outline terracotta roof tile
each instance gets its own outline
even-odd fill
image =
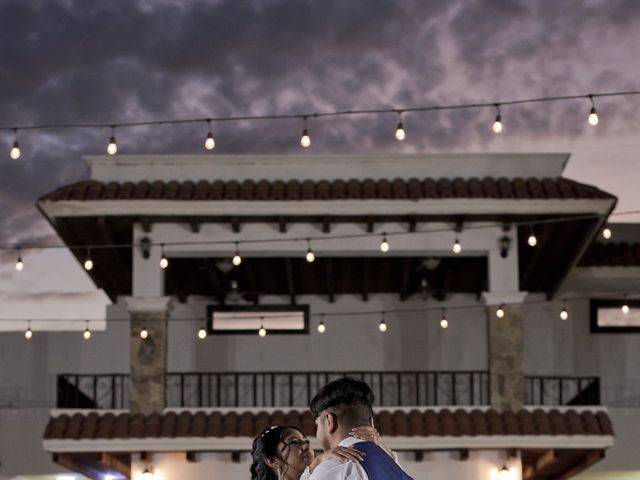
[[[579,266],[588,266],[603,267],[608,266],[633,267],[640,266],[640,243],[631,244],[624,242],[617,243],[613,242],[604,243],[600,242],[594,242],[585,253],[579,263]]]
[[[510,179],[489,177],[482,179],[475,178],[405,179],[400,178],[375,180],[371,179],[325,180],[306,180],[273,181],[248,179],[241,182],[234,180],[225,181],[217,180],[182,181],[155,181],[151,184],[147,181],[118,183],[113,181],[106,184],[94,180],[82,181],[62,187],[42,197],[40,201],[127,199],[200,200],[295,201],[303,200],[360,199],[389,199],[456,198],[547,199],[616,198],[594,187],[562,178],[553,179],[523,178]]]
[[[62,415],[50,418],[44,434],[45,439],[81,439],[207,437],[253,437],[270,425],[297,425],[307,436],[315,435],[315,423],[309,411],[290,410],[271,413],[232,412],[171,412],[146,416],[123,413],[116,416],[110,413],[99,415],[95,412],[87,414]],[[585,411],[578,413],[572,410],[564,412],[553,410],[546,412],[542,410],[499,413],[493,410],[430,410],[423,411],[382,411],[376,414],[375,422],[382,436],[457,436],[504,435],[614,435],[609,417],[602,410],[596,413]]]

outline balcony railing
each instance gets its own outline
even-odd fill
[[[258,372],[166,373],[166,407],[183,407],[187,408],[210,407],[293,407],[306,408],[317,391],[325,384],[333,379],[346,375],[363,379],[371,386],[376,398],[376,406],[394,407],[403,406],[483,406],[489,404],[489,379],[487,371],[418,371],[414,372]],[[81,408],[126,409],[129,405],[129,376],[122,374],[89,375],[85,374],[64,374],[58,376],[57,408]],[[599,379],[595,377],[525,377],[525,403],[544,405],[596,405],[600,403]]]

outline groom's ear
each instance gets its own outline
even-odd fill
[[[337,417],[334,413],[328,412],[327,411],[326,417],[327,427],[327,431],[331,434],[335,433],[335,432],[338,428],[338,424]]]

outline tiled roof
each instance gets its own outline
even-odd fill
[[[621,266],[625,267],[634,266],[640,266],[640,243],[629,244],[625,242],[619,243],[612,242],[608,243],[594,242],[580,260],[579,266]]]
[[[408,199],[412,200],[429,199],[468,198],[505,199],[611,199],[615,197],[595,187],[563,178],[546,178],[512,179],[487,177],[483,179],[441,178],[377,180],[370,179],[324,180],[256,181],[252,180],[236,181],[171,181],[107,183],[92,180],[79,182],[62,187],[42,197],[40,201],[84,200],[143,200],[147,199],[166,200],[234,200],[277,201],[358,199]]]
[[[44,440],[62,439],[67,440],[195,437],[253,437],[270,425],[296,425],[308,436],[315,435],[315,424],[310,412],[286,411],[252,413],[191,412],[155,414],[149,415],[123,413],[119,414],[77,413],[71,416],[64,414],[50,418],[44,434]],[[399,436],[420,437],[441,436],[552,435],[613,435],[612,423],[605,412],[577,411],[571,410],[564,412],[553,410],[547,412],[542,410],[497,413],[492,410],[429,410],[423,411],[381,411],[376,414],[375,423],[382,436]]]

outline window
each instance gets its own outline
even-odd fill
[[[207,329],[209,334],[256,334],[262,325],[269,334],[307,334],[309,330],[309,305],[208,305],[207,310]]]
[[[615,300],[591,300],[590,310],[591,312],[591,332],[598,333],[623,333],[640,332],[640,301],[634,300],[617,299]],[[624,305],[628,306],[628,312],[624,314],[623,309]]]

